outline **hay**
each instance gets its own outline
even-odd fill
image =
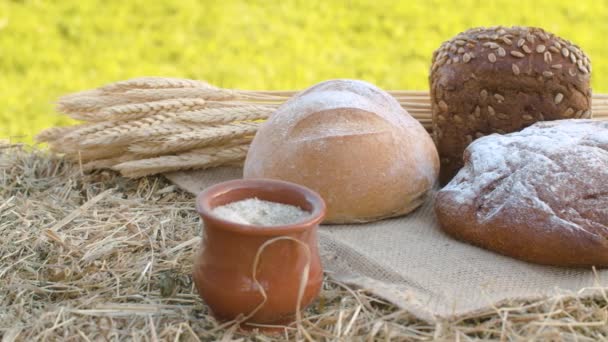
[[[198,246],[202,226],[194,208],[192,196],[177,189],[162,177],[149,177],[130,181],[106,170],[84,175],[78,166],[39,150],[26,150],[22,147],[0,148],[0,233],[4,242],[0,249],[0,335],[3,341],[22,340],[77,340],[120,339],[188,341],[229,340],[251,340],[264,341],[305,338],[294,324],[275,335],[247,335],[229,324],[216,322],[197,295],[190,276],[193,254]],[[367,339],[371,340],[496,339],[570,340],[589,341],[608,339],[608,296],[582,300],[575,298],[557,297],[530,302],[514,302],[458,320],[433,324],[423,322],[377,298],[327,279],[319,300],[305,312],[301,326],[314,340],[351,339]]]

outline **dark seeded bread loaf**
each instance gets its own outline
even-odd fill
[[[516,258],[537,263],[562,266],[608,267],[608,121],[580,120],[559,120],[551,122],[539,122],[521,131],[505,135],[494,134],[477,140],[468,146],[464,153],[465,164],[449,184],[437,193],[435,207],[439,224],[444,231],[461,240]]]
[[[475,139],[491,133],[506,133],[520,130],[538,121],[572,118],[590,118],[591,90],[589,86],[591,67],[589,59],[578,47],[570,42],[538,28],[516,27],[471,28],[443,44],[434,54],[430,77],[434,137],[441,159],[440,181],[445,185],[463,165],[462,154],[467,145]]]

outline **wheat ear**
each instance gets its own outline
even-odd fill
[[[183,98],[201,98],[207,94],[209,90],[196,88],[177,88],[175,89],[137,89],[129,90],[123,93],[113,93],[107,94],[98,90],[88,91],[66,96],[60,98],[57,104],[57,110],[66,114],[75,119],[86,121],[99,121],[106,120],[107,116],[103,116],[99,113],[104,109],[116,106]]]
[[[69,132],[58,140],[69,141],[80,141],[86,137],[98,133],[103,132],[114,127],[123,123],[118,121],[103,121],[105,122],[94,123],[90,123],[74,126],[74,130]]]
[[[81,128],[77,125],[76,125],[74,126],[54,127],[48,128],[36,135],[35,140],[40,143],[43,142],[47,142],[54,141],[60,139],[69,134]]]
[[[195,80],[178,78],[162,77],[148,76],[146,77],[140,77],[112,83],[104,86],[99,89],[105,92],[119,92],[132,89],[156,89],[185,88],[217,88],[206,82]]]
[[[197,130],[210,128],[208,126],[197,124],[178,123],[171,121],[164,123],[160,123],[147,127],[135,128],[128,130],[118,129],[108,132],[101,132],[93,136],[87,137],[78,143],[80,147],[106,146],[125,145],[153,139],[160,139],[163,137],[190,132]]]
[[[174,99],[157,101],[138,104],[134,104],[120,105],[107,108],[100,111],[100,116],[112,120],[131,120],[153,115],[164,112],[173,112],[190,111],[204,108],[206,101],[202,99],[191,98],[193,99]]]
[[[196,169],[202,169],[219,166],[228,163],[233,163],[244,159],[248,149],[248,144],[231,147],[216,147],[201,149],[196,149],[182,154],[132,161],[119,164],[114,166],[113,169],[119,171],[123,175],[127,177],[140,177],[148,175],[181,170]]]
[[[244,105],[231,107],[209,108],[188,112],[180,113],[176,120],[187,122],[202,124],[217,124],[228,123],[238,121],[246,121],[266,119],[276,110],[277,106],[275,105],[250,105],[246,104]]]
[[[88,90],[60,97],[56,105],[56,110],[78,120],[89,121],[100,121],[104,119],[98,117],[97,113],[104,108],[122,104],[129,103],[129,100],[119,95],[108,95],[98,90]]]
[[[129,146],[129,151],[144,155],[156,155],[186,151],[192,149],[222,144],[226,142],[234,139],[248,136],[252,137],[257,130],[261,122],[239,122],[218,126],[214,126],[188,132],[172,135],[167,138],[136,143]]]
[[[80,141],[97,141],[101,145],[108,145],[115,144],[119,142],[127,142],[131,140],[131,135],[142,130],[164,125],[175,121],[177,114],[173,112],[165,113],[161,113],[135,120],[131,120],[122,122],[114,121],[110,121],[116,123],[114,126],[101,130],[90,133],[86,136],[81,137]]]

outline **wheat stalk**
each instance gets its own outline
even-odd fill
[[[148,175],[174,171],[193,169],[203,169],[241,161],[245,158],[248,148],[247,144],[230,147],[214,147],[203,149],[197,149],[184,153],[176,155],[163,156],[159,157],[125,162],[114,166],[113,169],[128,177],[142,177]]]
[[[86,162],[103,159],[112,158],[123,155],[128,152],[126,146],[121,146],[112,148],[102,147],[89,148],[85,149],[75,148],[70,148],[67,151],[64,146],[59,146],[54,144],[50,144],[50,150],[55,152],[64,154],[66,158],[75,161],[87,163]]]
[[[120,155],[107,158],[103,159],[98,159],[87,162],[82,165],[82,169],[85,171],[90,171],[100,169],[112,169],[113,166],[126,162],[136,160],[140,160],[144,158],[149,158],[135,154],[126,152],[128,153],[121,153]]]

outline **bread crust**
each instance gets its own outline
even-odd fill
[[[420,123],[414,119],[387,93],[366,82],[351,80],[333,80],[318,84],[295,96],[283,105],[261,126],[252,143],[245,162],[244,178],[273,178],[294,182],[308,187],[320,193],[326,202],[328,210],[325,223],[351,223],[366,222],[405,214],[418,207],[435,182],[438,174],[439,161],[437,152],[431,138]]]
[[[445,42],[434,52],[430,76],[433,134],[441,159],[440,182],[445,185],[463,165],[462,154],[466,146],[477,138],[493,133],[507,133],[517,131],[539,121],[574,118],[589,118],[591,114],[591,90],[589,86],[591,69],[589,58],[579,47],[570,42],[538,28],[524,27],[493,27],[470,29]]]
[[[456,238],[512,257],[536,263],[560,266],[608,267],[608,122],[585,120],[561,120],[549,122],[538,123],[519,132],[506,135],[491,135],[480,139],[468,146],[464,154],[465,165],[451,182],[437,193],[435,207],[439,224],[444,231]]]

